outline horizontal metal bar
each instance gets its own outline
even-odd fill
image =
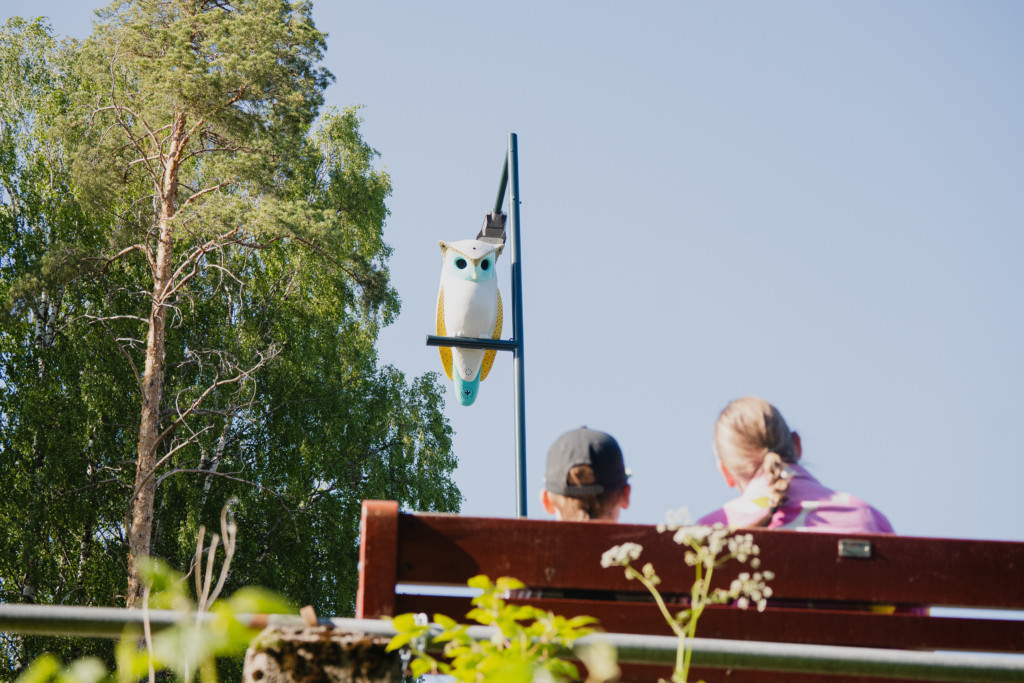
[[[1024,657],[967,653],[946,653],[695,638],[692,642],[691,666],[699,668],[730,669],[943,681],[1024,681]],[[0,605],[0,630],[28,634],[106,637],[119,637],[126,626],[142,626],[144,617],[143,611],[114,608],[20,605]],[[599,641],[615,646],[621,663],[673,665],[678,641],[675,637],[601,633],[578,639],[578,646]],[[396,634],[392,624],[386,620],[335,618],[319,622],[349,632],[388,636]],[[256,628],[267,626],[304,626],[304,620],[298,615],[268,615],[238,614],[239,621]],[[147,614],[155,630],[194,619],[196,614],[153,609]],[[469,636],[479,640],[490,639],[495,631],[491,627],[474,626],[467,629]]]
[[[514,340],[502,340],[462,337],[444,337],[432,335],[427,335],[426,342],[427,346],[452,347],[486,349],[514,351],[518,348],[518,342]]]
[[[142,609],[129,610],[124,608],[10,604],[2,604],[0,608],[0,630],[25,634],[116,638],[120,637],[126,627],[142,627],[145,619]],[[176,611],[162,610],[148,610],[148,617],[153,630],[159,630],[181,622],[187,615]]]
[[[944,653],[837,646],[696,638],[691,641],[693,654],[690,665],[697,668],[728,669],[871,677],[900,678],[911,680],[944,681],[1024,681],[1024,657],[967,653]],[[639,663],[663,663],[671,665],[674,661],[677,639],[671,636],[651,636],[631,634],[607,634],[606,640],[616,647],[620,662]],[[602,638],[605,634],[579,639],[580,644],[593,637]]]

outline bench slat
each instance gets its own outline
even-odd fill
[[[762,566],[777,575],[771,584],[776,598],[940,605],[981,608],[1024,608],[1024,543],[920,538],[885,535],[842,535],[771,530],[750,530],[761,549]],[[469,518],[447,515],[421,514],[399,516],[398,582],[450,584],[480,573],[492,576],[512,576],[538,588],[572,588],[629,591],[638,589],[617,569],[603,569],[599,558],[609,547],[628,541],[644,546],[641,562],[651,561],[662,578],[664,593],[688,593],[694,572],[682,562],[682,549],[671,540],[671,534],[659,534],[653,526],[512,519]],[[870,559],[839,557],[838,545],[841,539],[869,540],[873,553]],[[719,572],[717,585],[727,585],[738,572],[750,569],[732,562]]]

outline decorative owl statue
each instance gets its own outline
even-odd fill
[[[448,243],[440,241],[443,261],[436,316],[438,336],[499,339],[502,327],[502,302],[497,286],[495,265],[504,245],[470,239]],[[469,406],[475,401],[480,381],[486,378],[493,363],[496,350],[440,347],[441,359],[448,378],[454,380],[460,405]]]

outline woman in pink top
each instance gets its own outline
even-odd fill
[[[736,527],[759,527],[844,533],[893,533],[893,527],[882,513],[856,497],[827,488],[798,464],[802,451],[799,434],[791,431],[779,411],[768,402],[756,397],[745,397],[733,401],[722,411],[715,426],[714,448],[719,468],[729,486],[738,488],[743,494],[718,510],[700,519],[699,524],[721,523]]]

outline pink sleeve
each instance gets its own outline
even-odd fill
[[[877,509],[871,508],[878,531],[878,533],[896,533],[888,519],[879,511]]]
[[[722,508],[700,518],[697,522],[697,524],[704,525],[712,525],[716,523],[720,523],[727,526],[729,523],[725,510]]]

